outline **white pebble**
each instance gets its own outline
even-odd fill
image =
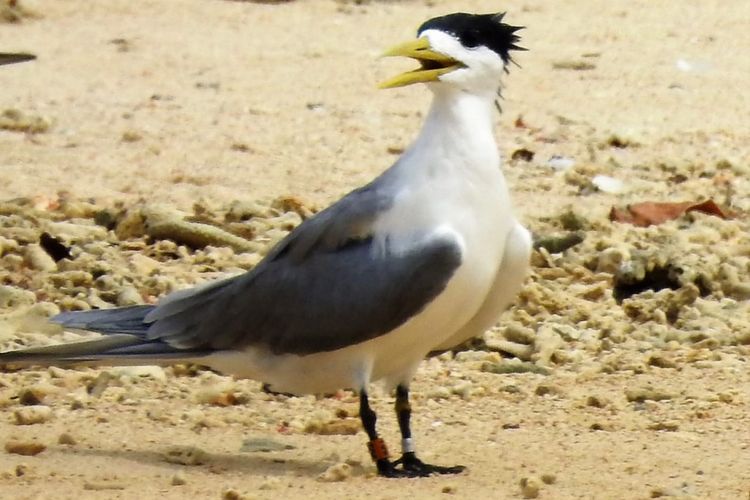
[[[592,180],[592,184],[598,188],[601,191],[605,193],[614,194],[621,193],[624,189],[624,183],[620,180],[609,176],[603,175],[595,175]]]

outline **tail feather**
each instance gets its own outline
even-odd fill
[[[22,349],[0,353],[0,365],[10,365],[15,367],[38,366],[68,366],[72,365],[91,366],[101,366],[171,364],[183,362],[198,363],[202,357],[209,355],[212,351],[182,350],[176,349],[163,342],[155,341],[145,341],[135,336],[122,334],[106,336],[86,341]]]
[[[144,337],[150,324],[145,322],[144,317],[156,307],[151,305],[137,305],[120,308],[65,312],[52,317],[51,321],[69,328],[88,330],[106,334],[127,334]]]
[[[212,352],[204,350],[190,350],[178,349],[163,341],[146,339],[146,335],[149,325],[143,319],[155,306],[133,306],[115,309],[67,312],[55,316],[50,320],[67,328],[86,330],[102,333],[101,337],[78,342],[29,348],[0,353],[0,365],[26,366],[109,365],[131,365],[170,364],[182,362],[197,362],[202,357]]]

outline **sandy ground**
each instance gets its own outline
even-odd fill
[[[290,398],[261,394],[257,383],[180,370],[125,371],[63,370],[0,373],[0,442],[42,443],[47,449],[34,457],[0,451],[0,498],[344,498],[520,498],[534,493],[520,481],[539,484],[539,498],[747,498],[750,493],[750,394],[748,297],[750,243],[747,222],[750,163],[750,57],[750,3],[743,0],[589,2],[573,0],[507,2],[508,22],[525,26],[521,53],[507,80],[496,132],[521,218],[539,235],[582,229],[585,243],[563,253],[536,252],[533,272],[518,304],[487,337],[485,347],[427,361],[415,380],[415,429],[423,459],[470,466],[462,476],[393,481],[374,478],[364,442],[351,415],[357,399],[345,391],[332,398]],[[93,224],[93,211],[158,203],[221,218],[231,200],[265,205],[288,196],[319,208],[388,167],[416,133],[429,102],[429,92],[418,87],[378,92],[375,84],[409,64],[376,58],[384,48],[413,36],[414,28],[429,17],[453,11],[491,12],[499,4],[490,1],[366,2],[303,0],[270,4],[213,0],[28,1],[22,3],[41,17],[0,25],[0,49],[36,52],[38,61],[0,70],[0,112],[13,108],[52,125],[37,135],[0,129],[0,200],[29,198],[2,209],[3,283],[22,299],[3,298],[0,337],[4,347],[67,338],[26,313],[48,315],[55,308],[118,302],[102,292],[86,295],[93,284],[57,268],[34,268],[24,256],[34,229],[61,219],[98,227],[81,239],[102,239],[104,261],[146,301],[172,288],[251,266],[255,252],[186,251],[117,236]],[[609,207],[643,200],[684,201],[712,198],[734,211],[733,221],[696,214],[656,228],[636,229],[607,222]],[[670,290],[650,290],[620,304],[612,297],[620,263],[643,258],[648,266],[663,259],[695,274]],[[142,251],[164,263],[167,281],[141,282],[132,256]],[[376,397],[380,427],[395,452],[398,441],[389,395]],[[52,411],[35,425],[16,425],[29,404],[29,391]],[[505,366],[513,349],[525,364],[547,373],[495,374],[492,366]],[[283,448],[268,452],[240,452],[244,440],[264,438]],[[58,213],[61,198],[89,202],[90,212]],[[623,182],[612,193],[598,190],[592,180],[597,173]],[[180,461],[200,464],[171,463],[164,457],[177,446],[198,447]],[[324,482],[318,477],[330,467],[345,471],[340,481]],[[560,220],[570,210],[585,222],[576,229]],[[530,161],[510,160],[522,148],[534,154]],[[94,250],[83,248],[80,263],[96,261]],[[538,335],[525,340],[507,325]]]

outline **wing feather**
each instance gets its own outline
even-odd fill
[[[461,261],[460,245],[444,234],[422,241],[405,253],[376,252],[373,248],[373,225],[378,215],[392,206],[392,195],[386,195],[375,185],[369,185],[351,193],[335,204],[302,224],[285,239],[251,272],[168,298],[146,317],[153,322],[148,331],[148,339],[160,340],[180,349],[226,349],[253,346],[265,347],[275,353],[307,354],[333,350],[368,340],[391,331],[424,308],[447,284]]]

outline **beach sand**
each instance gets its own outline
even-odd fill
[[[410,480],[376,478],[356,416],[356,396],[346,390],[329,397],[291,397],[263,394],[257,381],[237,380],[193,368],[0,370],[0,498],[461,498],[636,499],[661,497],[735,499],[750,495],[750,239],[747,222],[750,164],[750,28],[750,3],[742,0],[666,1],[338,1],[110,0],[106,2],[27,0],[19,4],[36,15],[0,25],[0,50],[35,52],[37,61],[0,68],[0,277],[0,349],[74,339],[44,321],[56,310],[153,301],[167,291],[251,268],[270,246],[304,218],[388,168],[416,134],[429,105],[430,93],[420,86],[384,91],[376,83],[409,67],[409,62],[378,58],[383,49],[412,37],[421,21],[449,12],[506,10],[509,24],[523,25],[521,51],[507,76],[496,131],[518,215],[547,249],[535,250],[532,272],[517,303],[474,348],[426,360],[413,383],[414,432],[423,460],[469,466],[462,475]],[[723,206],[728,219],[696,212],[647,229],[608,221],[609,209],[643,201],[696,202],[710,199]],[[379,428],[395,454],[399,440],[390,394],[374,391]],[[72,250],[75,259],[57,262],[39,253],[38,239],[45,230]],[[222,236],[184,236],[196,221],[220,228]],[[160,218],[172,224],[161,234],[146,223]],[[583,241],[563,251],[553,246],[574,237]]]

